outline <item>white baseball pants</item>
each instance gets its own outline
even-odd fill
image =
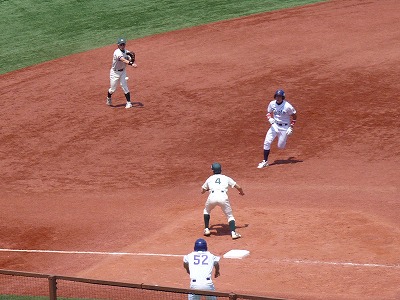
[[[205,208],[203,213],[206,214],[210,215],[211,211],[217,206],[219,206],[222,210],[228,219],[228,222],[234,220],[232,209],[230,203],[230,202],[225,191],[218,190],[214,190],[216,191],[210,193],[205,205]]]
[[[278,145],[277,145],[279,149],[283,149],[285,148],[288,136],[287,136],[286,132],[289,126],[280,126],[276,124],[273,124],[269,129],[266,135],[264,143],[264,150],[270,150],[273,141],[278,135]]]
[[[112,94],[116,91],[118,84],[119,81],[120,83],[120,84],[125,94],[129,93],[129,89],[127,85],[126,76],[126,69],[123,69],[123,71],[117,71],[113,69],[111,69],[110,72],[110,84],[109,93]]]
[[[198,284],[192,283],[191,282],[190,288],[192,289],[205,290],[209,290],[214,291],[215,289],[214,285],[212,284],[206,284],[208,283],[203,284],[197,283]],[[202,296],[201,295],[189,294],[188,295],[188,300],[200,300]],[[208,300],[215,300],[218,298],[215,296],[205,296],[205,299]]]

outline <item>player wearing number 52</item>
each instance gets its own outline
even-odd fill
[[[214,175],[210,176],[202,186],[202,195],[209,190],[209,195],[207,200],[205,206],[203,214],[204,218],[204,227],[205,225],[204,234],[206,237],[211,235],[210,229],[209,231],[210,215],[211,211],[217,206],[219,206],[227,217],[229,226],[231,233],[232,239],[237,239],[242,236],[236,232],[236,227],[235,220],[227,193],[229,187],[236,188],[239,192],[240,195],[244,195],[243,189],[231,178],[220,173],[222,172],[220,163],[213,163],[211,167]]]
[[[220,274],[220,267],[219,265],[220,257],[214,255],[208,251],[207,242],[203,239],[196,239],[194,246],[194,251],[189,254],[184,256],[183,261],[183,265],[187,272],[190,276],[190,288],[200,290],[209,290],[214,291],[215,289],[212,279],[212,272],[215,267],[215,272],[214,277],[217,278]],[[193,294],[188,294],[188,300],[200,300],[202,296]],[[206,300],[215,300],[218,299],[214,296],[206,296]]]

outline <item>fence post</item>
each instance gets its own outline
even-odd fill
[[[56,276],[50,276],[48,277],[49,285],[49,292],[50,300],[57,300],[57,285]]]
[[[229,300],[237,300],[237,295],[233,293],[230,293],[229,296]]]

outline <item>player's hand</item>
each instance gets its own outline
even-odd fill
[[[129,61],[128,64],[133,67],[136,68],[137,66],[137,64],[132,61]]]
[[[220,276],[220,272],[219,271],[215,271],[215,278],[219,277]]]
[[[269,122],[272,126],[275,122],[275,119],[271,117],[271,118],[268,119]]]
[[[293,134],[293,128],[291,127],[289,127],[286,132],[286,135],[289,136],[292,134]]]
[[[243,196],[245,194],[243,193],[245,192],[241,191],[238,193]]]

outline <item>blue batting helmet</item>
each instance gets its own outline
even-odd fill
[[[212,169],[214,174],[220,174],[221,172],[221,165],[218,163],[216,162],[211,165],[211,169]]]
[[[199,238],[201,239],[197,239],[194,245],[194,250],[197,251],[207,251],[207,242],[203,239]]]
[[[284,90],[280,89],[279,91],[278,89],[275,93],[274,98],[275,100],[277,96],[282,96],[283,101],[285,98],[285,94]]]

